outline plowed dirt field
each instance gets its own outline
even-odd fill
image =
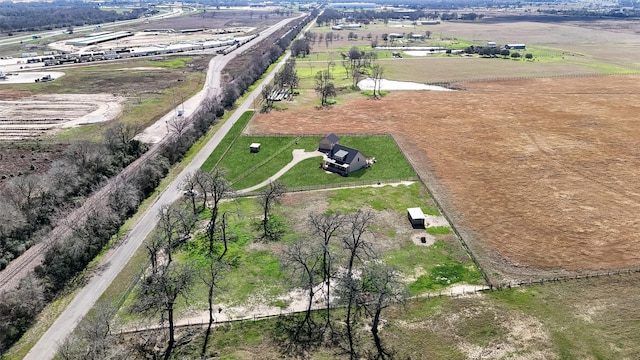
[[[501,280],[511,280],[579,273],[587,270],[640,268],[640,165],[640,95],[637,76],[600,76],[590,77],[477,82],[459,84],[466,90],[453,92],[421,91],[396,91],[377,101],[353,94],[327,111],[317,109],[277,111],[256,116],[247,130],[252,133],[323,134],[390,133],[394,135],[490,277]]]

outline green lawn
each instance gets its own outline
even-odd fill
[[[218,163],[228,150],[235,140],[241,134],[243,129],[248,123],[253,115],[253,111],[248,111],[243,114],[232,127],[213,152],[209,156],[203,164],[201,168],[204,171],[208,172],[212,170]]]
[[[416,277],[413,281],[409,283],[409,289],[412,294],[416,295],[428,292],[438,291],[456,283],[479,284],[483,283],[482,275],[462,248],[455,237],[447,237],[446,240],[439,240],[430,246],[419,246],[410,241],[399,249],[390,250],[384,256],[385,262],[399,269],[405,276]]]
[[[201,167],[203,171],[209,171],[216,165],[225,171],[227,180],[231,182],[234,189],[238,190],[250,187],[260,183],[276,173],[292,160],[292,150],[303,149],[308,152],[316,150],[320,137],[308,137],[246,136],[240,135],[253,113],[245,113]],[[415,173],[404,157],[394,140],[389,136],[347,136],[341,138],[341,144],[357,149],[365,155],[375,157],[377,161],[372,167],[354,172],[346,178],[320,169],[321,157],[308,159],[299,163],[281,177],[281,181],[291,188],[314,186],[331,186],[335,184],[357,183],[407,179],[415,177]],[[260,143],[261,147],[259,153],[251,153],[249,147],[251,143]]]
[[[352,173],[346,178],[332,173],[328,173],[320,169],[320,159],[309,159],[299,163],[279,179],[290,188],[310,186],[330,186],[338,184],[361,182],[389,181],[415,178],[415,173],[391,136],[346,136],[340,138],[340,143],[358,150],[366,156],[376,158],[376,163],[369,168],[359,170]]]

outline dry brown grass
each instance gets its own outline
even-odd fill
[[[640,133],[640,125],[635,119],[640,96],[635,91],[638,76],[615,76],[466,83],[466,91],[450,92],[395,92],[378,101],[355,97],[328,110],[292,110],[258,115],[250,126],[254,133],[314,134],[331,131],[342,133],[394,133],[406,140],[400,143],[413,159],[418,171],[427,178],[432,174],[442,186],[436,195],[493,277],[541,276],[547,270],[556,275],[566,270],[572,271],[635,267],[640,265],[636,235],[640,230],[636,215],[640,209],[640,196],[636,188],[640,156],[634,144]],[[420,153],[410,154],[411,148],[420,149]]]

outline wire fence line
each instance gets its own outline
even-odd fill
[[[640,70],[627,70],[629,71],[619,72],[613,74],[603,73],[583,73],[569,74],[547,75],[542,74],[536,75],[500,76],[492,77],[465,78],[456,80],[452,80],[430,83],[433,85],[452,83],[478,82],[493,81],[507,81],[522,80],[545,79],[581,78],[613,76],[621,76],[636,75],[640,74]]]
[[[431,292],[410,297],[406,300],[414,300],[425,299],[428,301],[445,297],[455,299],[484,294],[488,292],[502,291],[514,288],[539,285],[552,284],[556,284],[568,281],[577,281],[595,279],[606,277],[632,275],[640,272],[640,268],[632,269],[610,271],[606,271],[590,274],[579,275],[548,278],[541,278],[524,281],[503,283],[499,286],[477,286],[471,289],[458,291],[451,289],[435,292]],[[289,311],[280,308],[278,311],[266,312],[266,313],[214,321],[213,327],[231,326],[248,322],[252,322],[282,317],[283,316],[291,316],[305,313],[307,310]],[[153,331],[158,331],[168,328],[167,324],[160,323],[154,326],[136,326],[128,329],[122,328],[116,332],[120,335],[128,335],[138,333]],[[185,324],[178,324],[174,326],[177,329],[204,327],[208,326],[208,320],[203,320],[199,321],[189,321]],[[345,305],[333,304],[329,308],[333,310],[338,309],[345,308]],[[312,308],[312,312],[326,311],[327,307]]]

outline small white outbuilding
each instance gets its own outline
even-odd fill
[[[421,209],[422,208],[416,207],[414,208],[409,208],[407,209],[408,213],[408,218],[413,227],[424,227],[425,225],[425,216]]]

